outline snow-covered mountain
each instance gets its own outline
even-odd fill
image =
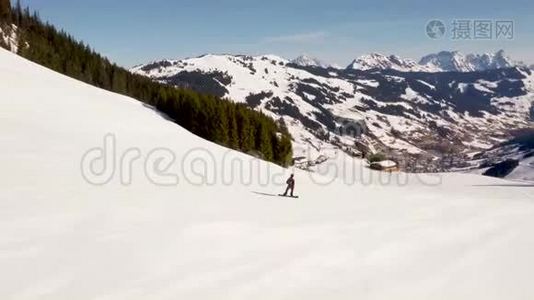
[[[440,51],[442,52],[427,55],[420,59],[418,63],[413,60],[401,58],[395,55],[386,56],[381,54],[375,53],[364,55],[354,60],[347,68],[355,70],[395,70],[403,72],[466,72],[481,71],[504,68],[509,68],[517,65],[510,58],[506,56],[503,49],[492,54],[469,54],[465,55],[457,51]]]
[[[306,55],[301,55],[296,58],[292,60],[291,59],[291,63],[301,66],[306,67],[317,67],[328,68],[333,66],[329,64],[322,61],[317,58]]]
[[[403,72],[433,72],[440,71],[438,67],[419,65],[415,61],[408,59],[403,59],[395,55],[386,56],[378,53],[370,53],[372,54],[362,56],[354,60],[346,69],[359,70],[389,70],[387,69],[395,70]]]
[[[468,152],[492,147],[509,137],[509,130],[527,127],[533,119],[531,111],[534,99],[534,75],[526,68],[508,68],[475,72],[408,72],[392,70],[381,70],[327,69],[315,66],[299,66],[277,56],[260,56],[207,55],[199,57],[181,60],[167,60],[135,67],[131,71],[168,84],[191,88],[244,103],[286,124],[294,138],[295,156],[304,160],[308,164],[324,160],[340,149],[352,154],[380,151],[387,152],[401,160],[409,158],[405,165],[406,170],[419,170],[419,163],[425,162],[424,170],[431,171],[445,168],[436,158],[443,157],[443,153],[454,153],[460,160]]]
[[[373,173],[358,160],[345,160],[338,173],[356,166],[358,178],[350,183],[295,170],[299,200],[276,197],[284,188],[283,181],[290,171],[200,139],[134,99],[104,91],[46,69],[0,49],[0,103],[4,108],[0,114],[0,283],[0,299],[270,299],[486,299],[530,299],[534,293],[531,274],[534,263],[534,200],[531,187],[522,187],[504,180],[464,174],[422,175]],[[272,57],[250,63],[256,68],[276,61]],[[92,178],[111,179],[102,185],[91,184]],[[113,137],[115,142],[107,143],[105,137]]]
[[[493,54],[472,54],[464,55],[457,51],[443,51],[438,53],[427,55],[420,60],[419,65],[425,66],[429,68],[434,68],[443,71],[466,72],[481,71],[504,68],[509,68],[515,65],[510,58],[506,56],[503,50],[501,50]]]
[[[468,60],[466,56],[457,51],[441,51],[441,52],[425,56],[420,60],[419,64],[436,68],[443,71],[463,72],[467,72],[476,71],[475,66]]]

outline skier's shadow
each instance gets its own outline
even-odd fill
[[[277,197],[280,195],[276,194],[273,194],[261,192],[253,191],[252,193],[259,195],[266,196]]]

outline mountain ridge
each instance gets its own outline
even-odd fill
[[[504,50],[500,49],[494,53],[474,53],[464,54],[458,50],[436,52],[424,56],[417,61],[409,58],[403,58],[393,54],[389,55],[385,55],[375,52],[363,55],[355,59],[345,68],[348,69],[365,71],[374,70],[394,70],[402,72],[470,72],[504,68],[518,67],[527,66],[521,63],[516,62],[506,55]],[[167,58],[136,65],[129,69],[135,69],[140,66],[144,66],[155,63],[182,61],[210,56],[256,57],[262,57],[293,64],[303,67],[312,67],[341,69],[342,68],[334,64],[330,64],[316,57],[305,54],[302,54],[292,59],[289,59],[273,54],[251,55],[243,54],[221,53],[206,53],[201,55],[179,59],[171,59]],[[532,65],[526,67],[532,68]]]
[[[378,53],[373,53],[361,56],[353,61],[347,68],[358,70],[370,70],[375,69],[384,70],[391,69],[404,72],[470,72],[513,67],[517,65],[505,54],[503,49],[491,54],[490,53],[478,54],[472,53],[465,55],[458,51],[442,51],[423,56],[417,63],[413,60],[400,58],[399,56],[393,55],[386,56]]]
[[[375,70],[339,69],[297,65],[277,56],[252,56],[208,55],[191,59],[168,61],[161,65],[141,66],[130,71],[174,86],[191,88],[244,103],[286,124],[293,136],[294,147],[301,149],[295,153],[296,157],[307,156],[312,163],[339,150],[358,155],[379,151],[393,151],[395,156],[411,155],[432,158],[441,157],[452,148],[459,157],[465,156],[465,152],[490,147],[507,135],[508,129],[522,128],[529,125],[529,110],[534,100],[532,71],[517,67],[471,72],[408,72],[391,69]],[[347,135],[345,131],[355,131],[361,133],[356,137]],[[438,170],[444,167],[435,165],[427,170]]]

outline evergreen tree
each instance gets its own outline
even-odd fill
[[[227,112],[225,108],[223,103],[215,102],[211,111],[210,109],[210,116],[206,122],[206,124],[211,124],[212,126],[213,140],[218,143],[222,145],[228,145],[229,136],[228,129],[228,119]]]
[[[239,149],[239,134],[237,121],[236,110],[236,106],[234,105],[228,105],[227,108],[228,108],[229,128],[229,139],[228,144],[230,148],[235,149]]]
[[[82,42],[76,41],[73,37],[49,24],[44,24],[36,13],[32,14],[28,8],[22,9],[19,1],[12,11],[7,0],[0,0],[0,15],[6,15],[18,26],[19,48],[19,55],[51,69],[95,86],[132,97],[152,106],[186,129],[201,137],[231,148],[245,152],[254,151],[260,152],[265,159],[285,166],[291,156],[291,139],[287,129],[268,117],[241,104],[188,90],[157,83],[146,77],[134,74],[112,63]],[[3,17],[0,21],[8,19]]]
[[[237,109],[237,122],[239,137],[239,146],[242,151],[247,152],[251,151],[254,147],[254,129],[251,125],[249,117],[245,110],[241,105]]]
[[[126,77],[121,75],[121,73],[117,66],[113,65],[111,69],[111,90],[115,91],[118,93],[125,94],[127,91]],[[166,101],[166,96],[165,99]]]
[[[281,136],[276,136],[273,142],[274,148],[275,148],[274,153],[274,160],[283,166],[287,166],[291,165],[292,161],[292,144],[291,140],[288,135],[279,135]]]
[[[11,20],[11,7],[10,0],[0,0],[0,23],[9,23]]]
[[[256,146],[258,150],[262,153],[264,159],[269,161],[273,159],[273,151],[272,142],[271,138],[270,133],[263,119],[260,119],[256,126]]]

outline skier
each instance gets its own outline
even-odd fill
[[[294,174],[290,174],[292,175],[287,179],[286,184],[287,182],[287,186],[286,190],[282,196],[287,196],[288,191],[292,192],[290,194],[291,197],[294,197],[293,193],[294,191],[295,183]]]

